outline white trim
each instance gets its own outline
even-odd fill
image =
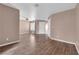
[[[77,44],[75,42],[75,46],[78,53],[79,55],[79,49],[77,48]]]
[[[17,46],[15,47],[14,47],[10,49],[7,50],[0,55],[13,55],[14,51],[12,51],[18,48]],[[11,52],[11,53],[10,54],[10,52]]]
[[[79,50],[76,43],[72,42],[70,42],[58,39],[50,37],[49,36],[50,39],[55,40],[62,42],[69,43],[70,44],[74,44],[79,55]]]
[[[71,44],[76,44],[74,42],[70,42],[63,40],[62,40],[55,38],[49,37],[50,39],[55,40],[62,42],[70,43]]]
[[[35,33],[36,34],[47,34],[45,33],[37,33],[39,32]]]
[[[7,43],[1,44],[0,47],[4,46],[15,43],[20,42],[20,40],[16,40],[18,41],[15,41]]]
[[[29,34],[28,33],[30,32],[27,32],[23,33],[19,33],[19,35]]]

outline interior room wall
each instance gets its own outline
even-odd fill
[[[50,38],[51,34],[51,18],[48,18],[48,22],[46,23],[48,23],[48,27],[46,35],[47,34]]]
[[[75,11],[76,9],[76,37],[77,35],[76,40],[76,46],[79,54],[79,4],[77,4]]]
[[[72,43],[74,43],[77,49],[77,50],[79,54],[79,4],[77,4],[75,8],[70,10],[65,11],[58,13],[57,13],[53,15],[52,14],[50,18],[51,22],[50,21],[51,25],[49,26],[51,26],[50,37],[53,38],[57,39],[58,40],[67,42]]]
[[[35,34],[39,34],[39,23],[37,19],[35,22]]]
[[[20,34],[30,33],[29,32],[29,21],[27,20],[20,20]]]
[[[75,35],[76,37],[75,32],[76,32],[74,22],[75,24],[75,9],[71,9],[71,10],[64,11],[59,13],[55,13],[57,14],[52,15],[51,20],[52,18],[51,22],[52,26],[51,24],[51,37],[64,41],[66,41],[74,43],[75,41]]]
[[[19,10],[13,8],[0,4],[0,46],[3,45],[13,42],[20,40],[19,39]]]

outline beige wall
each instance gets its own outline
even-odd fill
[[[36,20],[35,23],[35,34],[38,34],[39,32],[39,21]]]
[[[19,11],[16,9],[9,7],[8,7],[4,5],[0,4],[0,45],[5,44],[16,41],[19,39]],[[8,40],[7,41],[7,39],[8,39]]]
[[[51,29],[52,33],[51,31],[51,36],[57,39],[70,42],[74,43],[75,41],[75,35],[76,37],[75,32],[76,32],[74,22],[75,24],[75,9],[73,9],[71,10],[64,11],[53,15],[52,16],[51,20],[52,18],[51,22],[52,26],[51,24],[52,28]]]
[[[79,4],[77,4],[76,9],[76,37],[77,35],[76,41],[76,45],[79,53]]]
[[[29,21],[25,20],[20,20],[20,34],[29,33]]]
[[[67,41],[68,42],[75,43],[76,47],[79,53],[79,4],[77,4],[77,6],[73,9],[65,11],[52,15],[51,16],[50,18],[51,22],[51,36],[52,38],[56,38],[58,40]]]

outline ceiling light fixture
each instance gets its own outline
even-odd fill
[[[35,7],[39,7],[39,4],[35,4]]]

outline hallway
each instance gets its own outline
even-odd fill
[[[26,34],[24,34],[20,36],[20,43],[18,43],[11,45],[3,47],[0,47],[0,54],[6,55],[4,54],[11,55],[77,55],[78,54],[74,45],[72,44],[65,43],[53,40],[49,39],[46,35],[42,34],[38,35]]]

